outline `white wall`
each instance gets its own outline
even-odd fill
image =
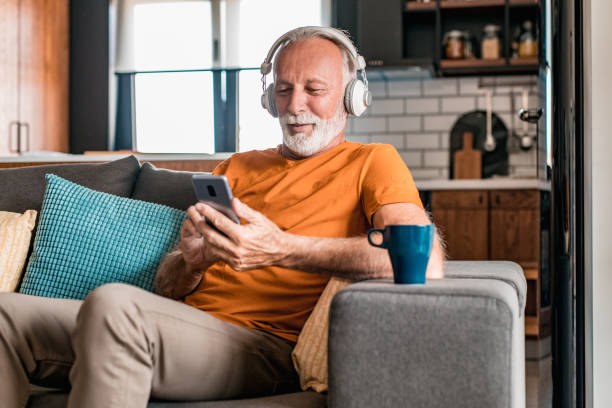
[[[585,185],[588,194],[585,198],[587,225],[587,256],[591,252],[592,279],[587,282],[592,290],[592,304],[592,348],[586,352],[592,352],[592,400],[587,400],[588,406],[598,407],[612,407],[612,214],[610,210],[612,199],[612,138],[610,118],[612,118],[612,48],[609,43],[612,38],[612,2],[605,0],[588,0],[584,2],[585,10],[585,143],[587,183]]]

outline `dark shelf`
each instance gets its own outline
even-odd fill
[[[507,60],[503,58],[493,60],[475,59],[454,60],[442,59],[440,62],[440,72],[445,75],[460,75],[499,74],[522,73],[537,73],[539,67],[537,58],[518,58]]]
[[[514,6],[540,6],[540,0],[508,0],[508,2],[509,6],[513,7]]]
[[[533,66],[537,67],[539,63],[538,58],[539,57],[526,57],[522,58],[511,58],[509,61],[510,65],[515,66]]]
[[[411,1],[406,3],[405,7],[405,11],[412,12],[434,11],[437,9],[437,5],[436,1],[432,1],[427,3],[417,2],[415,1]]]
[[[482,7],[498,7],[505,6],[507,0],[441,0],[440,3],[440,8],[443,9],[469,8]]]
[[[442,59],[440,62],[440,69],[453,68],[472,68],[487,69],[494,68],[506,65],[506,61],[503,57],[498,59],[460,59],[456,60],[446,59]]]
[[[541,32],[545,3],[541,0],[433,0],[428,2],[387,0],[334,0],[335,26],[349,31],[355,40],[369,68],[383,68],[420,67],[437,75],[493,75],[532,74],[538,72],[539,59],[512,59],[511,40],[516,30],[527,20],[533,21],[536,34]],[[444,35],[453,30],[467,31],[472,38],[473,54],[476,58],[471,60],[445,60]],[[488,23],[500,26],[500,60],[480,60],[483,29]],[[541,53],[546,44],[538,36],[538,49]]]

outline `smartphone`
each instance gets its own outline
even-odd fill
[[[192,182],[196,197],[199,201],[209,205],[225,215],[235,223],[240,224],[239,218],[234,212],[232,204],[233,195],[226,177],[225,176],[205,175],[192,175]],[[207,220],[208,225],[214,226]]]

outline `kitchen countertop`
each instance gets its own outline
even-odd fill
[[[415,180],[418,189],[423,191],[444,190],[503,190],[522,189],[549,191],[551,190],[551,183],[533,178],[521,178],[499,177],[484,179],[472,179],[450,180],[446,179],[432,180]]]
[[[415,180],[418,189],[423,191],[442,190],[497,190],[530,189],[550,191],[550,183],[532,178],[493,177],[486,179],[473,179],[451,180],[446,179],[426,180]],[[115,154],[111,153],[99,154],[76,155],[50,152],[41,152],[39,153],[28,153],[18,156],[0,157],[0,162],[9,163],[34,163],[39,162],[43,163],[64,162],[104,162],[119,159],[128,155],[124,153]],[[170,161],[193,160],[223,160],[228,158],[234,153],[217,153],[213,154],[133,154],[141,161]]]

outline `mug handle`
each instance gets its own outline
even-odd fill
[[[386,246],[384,240],[384,235],[382,244],[376,244],[372,241],[371,236],[372,233],[379,232],[382,234],[384,234],[384,229],[381,229],[373,228],[369,230],[367,236],[369,244],[376,247],[382,248],[386,248]]]

